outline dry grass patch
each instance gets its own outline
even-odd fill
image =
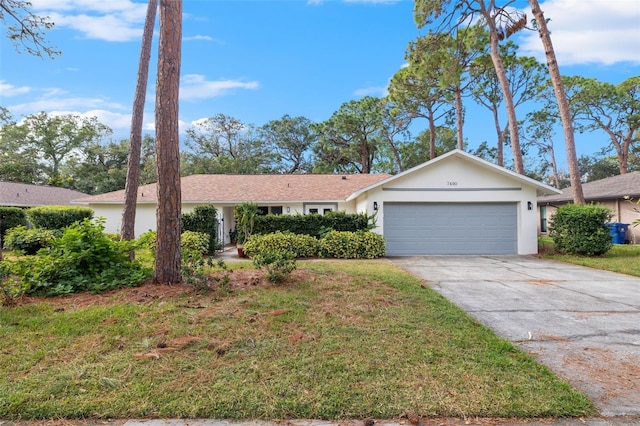
[[[303,261],[285,284],[271,285],[246,268],[235,279],[236,270],[231,275],[231,292],[196,293],[185,287],[127,289],[97,297],[93,302],[73,298],[23,301],[22,306],[0,310],[0,418],[122,418],[129,417],[263,419],[286,418],[398,418],[410,412],[419,416],[494,417],[580,416],[595,413],[588,400],[508,342],[499,338],[411,276],[384,261]]]

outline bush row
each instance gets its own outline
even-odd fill
[[[383,236],[369,231],[350,232],[346,231],[329,231],[321,240],[308,235],[299,235],[288,232],[279,232],[263,235],[254,235],[244,244],[244,253],[251,258],[273,251],[292,254],[295,258],[314,257],[319,256],[329,258],[360,259],[366,258],[370,259],[385,256],[385,241]]]
[[[271,234],[279,231],[284,233],[287,232],[298,234],[310,235],[316,238],[321,238],[328,232],[332,230],[339,231],[348,231],[353,232],[370,230],[372,227],[372,222],[373,218],[365,213],[352,214],[348,214],[344,212],[328,212],[323,215],[316,214],[276,215],[256,216],[253,234]]]

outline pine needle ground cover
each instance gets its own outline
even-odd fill
[[[59,299],[25,303],[0,310],[0,419],[83,418],[181,418],[268,419],[305,418],[329,419],[350,418],[398,418],[408,413],[421,416],[545,417],[594,415],[594,406],[583,396],[510,343],[499,338],[415,278],[384,261],[303,261],[287,282],[277,285],[258,285],[254,280],[243,286],[230,285],[222,292],[197,293],[173,288],[158,296],[135,292],[137,299],[122,297],[130,289],[108,293],[94,303],[80,303]]]

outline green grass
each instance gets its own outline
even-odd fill
[[[266,288],[252,287],[223,296],[215,293],[157,299],[150,303],[122,304],[115,295],[111,304],[78,309],[68,305],[63,311],[50,303],[0,309],[0,419],[80,418],[215,418],[240,419],[310,418],[325,419],[354,418],[397,418],[410,411],[422,416],[544,417],[593,415],[597,411],[585,397],[506,340],[501,339],[413,277],[384,261],[300,261],[299,268],[307,273],[304,280]]]
[[[601,256],[584,256],[559,254],[553,251],[553,240],[549,237],[544,237],[540,239],[540,252],[542,257],[568,263],[585,266],[597,269],[606,270],[640,277],[640,245],[625,245],[615,244],[608,252]]]

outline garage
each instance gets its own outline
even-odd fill
[[[384,206],[384,233],[387,243],[387,255],[393,256],[410,255],[473,255],[496,254],[514,254],[518,253],[517,234],[517,203],[427,203],[409,202],[405,203],[387,202]]]

